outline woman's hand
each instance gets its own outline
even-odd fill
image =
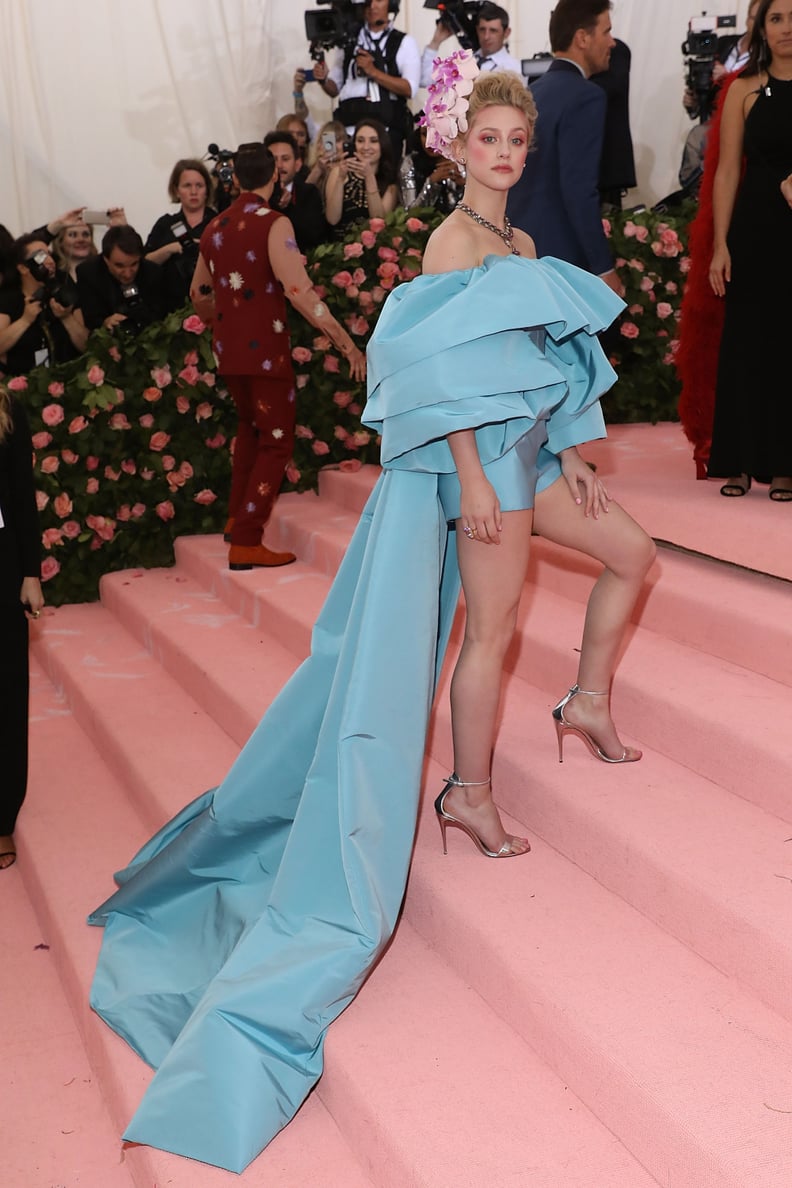
[[[22,582],[20,593],[20,600],[25,608],[25,614],[28,619],[39,619],[44,603],[40,580],[36,577],[25,577]]]
[[[607,513],[610,497],[603,482],[579,454],[575,446],[560,452],[559,458],[564,478],[576,503],[584,508],[585,517],[592,515],[597,519],[601,510]]]
[[[460,516],[463,533],[472,541],[485,544],[499,544],[502,527],[502,518],[499,500],[492,486],[482,473],[481,478],[469,479],[461,486]]]
[[[357,154],[353,154],[350,158],[345,158],[345,162],[348,172],[356,176],[361,177],[367,182],[367,188],[373,188],[376,186],[376,177],[375,172],[370,161],[361,159]],[[370,180],[372,185],[368,186]]]
[[[726,284],[731,281],[731,258],[728,248],[724,245],[714,250],[710,266],[709,277],[711,287],[716,296],[724,297],[726,292]]]
[[[792,174],[791,174],[781,182],[781,191],[785,199],[792,209]]]
[[[430,175],[428,180],[433,184],[437,184],[444,180],[452,180],[460,184],[465,184],[461,174],[457,163],[449,159],[443,159],[437,165]]]

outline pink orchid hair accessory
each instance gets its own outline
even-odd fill
[[[459,50],[446,57],[434,59],[432,70],[432,82],[428,88],[428,98],[419,124],[427,128],[426,147],[453,160],[452,144],[459,134],[467,131],[468,97],[473,89],[474,81],[480,72],[471,50]]]

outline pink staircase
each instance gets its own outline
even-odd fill
[[[84,925],[85,914],[112,890],[110,875],[165,818],[220,779],[266,706],[307,651],[310,628],[376,474],[324,474],[321,495],[281,498],[270,541],[297,551],[299,562],[283,570],[231,574],[218,536],[179,540],[175,569],[113,574],[103,580],[101,604],[49,611],[35,643],[31,790],[18,830],[20,861],[2,879],[6,968],[4,1073],[11,1090],[0,1119],[9,1188],[214,1186],[364,1188],[787,1188],[792,1181],[792,823],[792,592],[787,582],[663,547],[635,620],[615,686],[614,711],[625,739],[644,748],[643,762],[616,769],[594,761],[574,738],[559,766],[549,709],[574,676],[584,603],[594,567],[538,540],[510,669],[494,772],[496,796],[517,830],[531,835],[534,852],[518,862],[488,863],[454,830],[444,858],[430,802],[451,762],[446,668],[427,749],[426,792],[404,913],[392,947],[359,996],[329,1033],[326,1074],[298,1117],[241,1177],[117,1140],[151,1073],[88,1009],[86,999],[101,933]],[[659,520],[664,491],[649,512]]]

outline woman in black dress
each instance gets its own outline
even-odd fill
[[[40,617],[43,600],[40,581],[40,538],[32,469],[32,441],[24,407],[0,384],[0,754],[2,758],[2,777],[0,781],[0,871],[10,866],[17,860],[13,832],[26,790],[28,754],[28,704],[29,682],[28,651],[28,619]]]
[[[761,0],[752,34],[749,61],[742,76],[733,83],[724,103],[719,162],[713,190],[714,247],[709,280],[716,295],[726,297],[726,314],[720,352],[709,476],[727,479],[720,491],[725,496],[745,496],[753,478],[770,483],[771,500],[792,503],[792,389],[785,349],[792,322],[792,211],[782,189],[792,169],[792,0]]]
[[[351,154],[332,167],[328,175],[325,192],[325,213],[328,223],[335,228],[336,237],[342,239],[352,224],[374,217],[383,217],[399,204],[399,191],[390,138],[384,126],[377,119],[359,121],[355,128]]]

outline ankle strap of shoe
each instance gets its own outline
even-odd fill
[[[579,686],[575,685],[568,691],[572,694],[582,694],[592,696],[606,696],[609,694],[609,690],[599,691],[594,691],[582,689]]]
[[[483,781],[461,781],[455,773],[453,773],[447,777],[447,782],[457,787],[485,786],[491,784],[491,779],[489,778]]]

